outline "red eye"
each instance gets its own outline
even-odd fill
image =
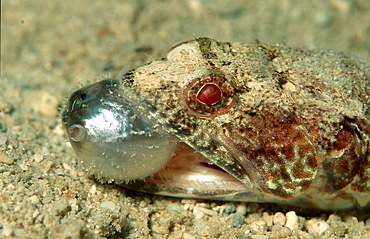
[[[222,97],[222,92],[218,85],[212,83],[208,83],[202,86],[202,87],[197,94],[196,98],[202,103],[208,105],[213,105],[220,101],[220,100]]]
[[[211,118],[226,113],[231,109],[235,102],[235,96],[233,84],[233,78],[228,79],[222,72],[215,70],[210,70],[199,77],[195,78],[186,85],[183,92],[184,96],[184,102],[189,111],[189,113],[197,117]]]

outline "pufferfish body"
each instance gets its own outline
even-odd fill
[[[73,147],[85,170],[94,175],[102,181],[113,181],[129,188],[162,195],[236,201],[267,202],[317,208],[329,210],[368,206],[370,199],[370,63],[339,53],[291,48],[286,46],[249,45],[242,43],[221,42],[208,38],[198,38],[173,46],[165,57],[129,71],[117,79],[108,79],[83,88],[72,94],[68,106],[63,115],[63,122]]]

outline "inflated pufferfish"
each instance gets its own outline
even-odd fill
[[[103,181],[114,181],[126,187],[141,191],[164,195],[235,201],[268,202],[326,209],[339,209],[368,206],[370,198],[370,66],[368,61],[362,61],[337,53],[297,49],[282,46],[250,45],[240,43],[220,42],[207,38],[197,38],[172,47],[165,58],[131,70],[118,79],[107,79],[74,92],[70,98],[68,107],[63,114],[63,122],[73,147],[84,169]]]

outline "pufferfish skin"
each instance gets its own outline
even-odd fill
[[[129,71],[117,79],[108,79],[83,88],[72,94],[68,106],[63,114],[63,122],[72,145],[84,169],[104,182],[112,181],[129,188],[162,195],[220,200],[276,203],[329,210],[366,207],[370,201],[370,68],[369,61],[353,58],[341,53],[293,48],[285,46],[250,45],[242,43],[222,42],[203,37],[178,44],[171,48],[165,57]]]

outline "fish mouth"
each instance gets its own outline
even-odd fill
[[[225,171],[221,168],[214,164],[208,159],[183,142],[178,142],[173,156],[161,170],[154,174],[143,179],[124,182],[120,184],[126,188],[147,193],[151,193],[166,196],[176,197],[199,198],[217,200],[233,200],[237,201],[247,196],[253,200],[256,195],[246,195],[246,193],[251,191],[247,186]]]
[[[239,181],[190,147],[168,132],[149,114],[140,113],[138,104],[126,97],[118,80],[107,79],[100,82],[82,88],[73,93],[69,99],[68,106],[62,115],[63,124],[80,164],[85,171],[96,176],[102,182],[115,182],[126,187],[141,191],[171,196],[183,196],[206,197],[210,196],[235,194],[246,189],[245,186]]]

